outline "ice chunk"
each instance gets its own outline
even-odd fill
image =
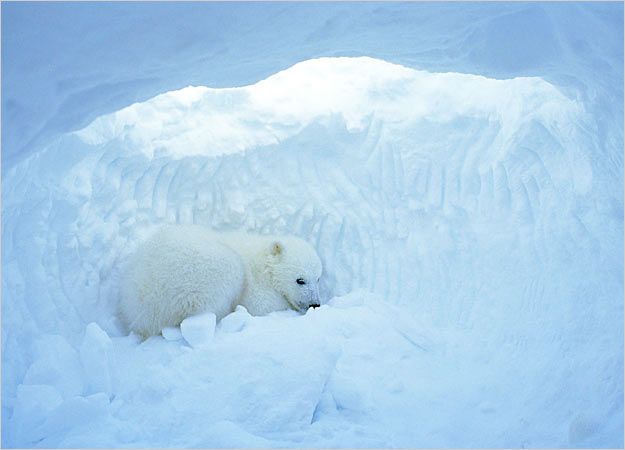
[[[161,333],[164,339],[168,341],[176,341],[182,339],[183,337],[180,327],[164,327]]]
[[[87,326],[84,338],[80,350],[80,357],[83,369],[85,385],[85,392],[88,394],[100,392],[110,393],[111,389],[110,356],[112,342],[109,336],[94,321]]]
[[[234,312],[223,318],[220,322],[219,326],[219,330],[226,333],[232,333],[241,331],[246,325],[251,318],[251,316],[243,305],[238,305]]]
[[[213,339],[216,326],[216,316],[212,313],[206,313],[189,317],[182,321],[180,328],[183,337],[188,342],[190,346],[195,348],[205,346]]]

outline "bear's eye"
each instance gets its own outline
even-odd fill
[[[302,285],[306,284],[304,280],[301,278],[299,278],[296,280],[297,284]]]

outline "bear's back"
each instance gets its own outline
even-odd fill
[[[176,326],[187,316],[204,312],[213,312],[219,319],[231,312],[243,289],[245,277],[245,268],[241,257],[233,250],[219,241],[216,234],[198,226],[165,226],[140,245],[134,255],[129,259],[126,276],[122,288],[120,311],[130,329],[144,335],[158,334],[164,326]]]

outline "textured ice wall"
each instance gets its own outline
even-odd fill
[[[596,113],[622,117],[622,102],[612,101],[623,96],[623,5],[617,2],[538,3],[506,2],[442,3],[414,2],[388,4],[375,2],[347,3],[259,3],[177,2],[150,4],[115,2],[97,4],[52,2],[2,3],[3,76],[2,121],[2,161],[5,168],[44,147],[52,137],[82,128],[99,116],[159,94],[192,85],[226,87],[250,85],[300,61],[323,56],[369,56],[432,72],[455,72],[479,74],[493,78],[539,76],[582,98]],[[612,134],[612,126],[605,125],[602,134]]]
[[[622,261],[622,161],[616,141],[601,141],[600,124],[581,103],[540,78],[496,80],[470,75],[417,71],[370,58],[326,58],[304,62],[251,86],[233,89],[185,88],[100,118],[81,131],[61,137],[5,174],[3,216],[3,408],[10,416],[19,384],[46,384],[46,377],[62,377],[63,367],[48,375],[50,360],[42,360],[41,333],[63,335],[55,350],[65,355],[82,342],[85,324],[96,322],[112,336],[120,333],[113,313],[120,262],[156,223],[199,223],[219,229],[244,228],[251,231],[298,234],[316,245],[324,264],[323,290],[326,298],[364,287],[437,329],[451,356],[466,355],[474,363],[487,360],[490,372],[470,374],[515,404],[513,425],[501,436],[533,436],[535,445],[576,445],[589,435],[610,446],[622,438]],[[521,445],[519,439],[500,437],[483,445]],[[424,441],[463,446],[462,433],[458,440]],[[80,387],[66,386],[64,396],[79,393]],[[549,420],[523,421],[538,412]]]

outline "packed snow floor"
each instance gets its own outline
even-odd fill
[[[371,57],[310,59],[248,86],[218,89],[198,86],[169,92],[100,117],[81,130],[64,134],[3,172],[3,447],[618,447],[623,445],[623,253],[622,128],[607,132],[583,100],[538,77],[495,79],[474,75],[416,70]],[[322,306],[303,315],[286,311],[255,318],[240,308],[203,334],[194,323],[142,341],[124,330],[115,314],[121,270],[137,243],[162,223],[196,223],[219,230],[243,229],[251,232],[298,235],[314,245],[323,261]]]

